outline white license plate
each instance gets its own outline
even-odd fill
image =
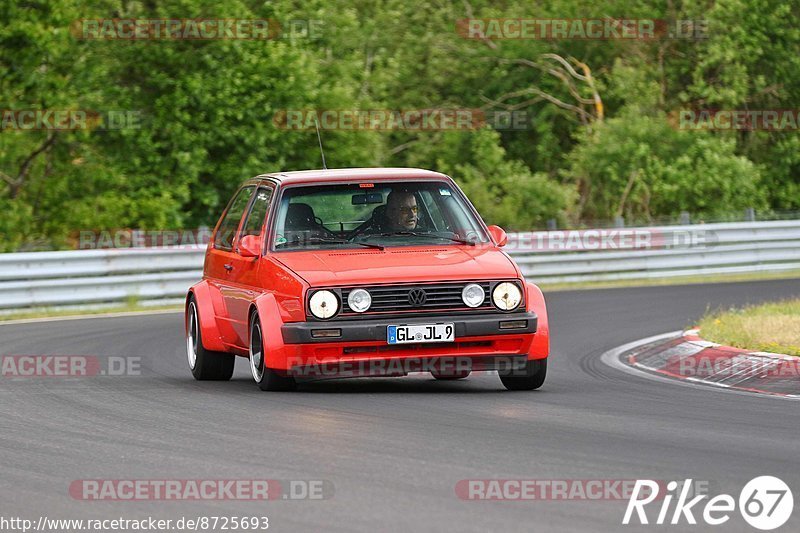
[[[421,342],[453,342],[455,339],[455,331],[454,324],[448,324],[416,325],[391,325],[387,327],[387,340],[388,344],[418,343]]]

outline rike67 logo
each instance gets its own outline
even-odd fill
[[[709,525],[722,525],[729,521],[737,506],[737,502],[732,495],[722,494],[709,498],[709,494],[693,495],[690,500],[690,490],[694,483],[690,478],[681,484],[673,480],[667,484],[665,494],[658,490],[664,485],[652,480],[637,480],[627,506],[622,522],[625,526],[632,523],[661,525],[668,524],[698,524],[697,517]],[[744,520],[751,526],[760,530],[773,530],[785,524],[791,516],[794,504],[792,491],[781,479],[771,476],[760,476],[749,481],[740,492],[738,499],[738,510]],[[652,514],[649,518],[645,507],[654,502],[659,502],[652,506],[659,509],[655,521],[651,522]]]

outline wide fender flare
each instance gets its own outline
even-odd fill
[[[550,353],[550,338],[548,316],[546,304],[544,296],[540,288],[531,282],[525,282],[527,311],[532,311],[536,313],[537,317],[537,331],[534,338],[529,355],[530,359],[538,359],[548,357]]]
[[[212,291],[207,281],[204,280],[191,287],[187,296],[185,306],[187,312],[185,312],[185,328],[188,333],[188,305],[190,297],[194,295],[197,307],[201,329],[201,335],[203,347],[207,350],[221,352],[225,351],[225,347],[222,341],[220,331],[216,319],[212,297]]]
[[[278,303],[273,293],[265,293],[257,298],[254,302],[254,307],[257,312],[261,324],[263,341],[264,345],[265,363],[268,368],[275,369],[283,369],[286,365],[286,356],[284,352],[284,346],[281,328],[284,322],[281,317],[281,311]]]

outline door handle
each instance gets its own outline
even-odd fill
[[[223,265],[225,269],[225,270],[229,272],[233,270],[233,265],[231,264],[225,264]]]

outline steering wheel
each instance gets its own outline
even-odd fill
[[[314,220],[320,230],[321,229],[328,236],[334,238],[339,238],[339,237],[336,233],[324,226],[322,219],[318,217],[314,217]]]
[[[349,242],[358,236],[365,232],[365,231],[373,226],[374,221],[372,217],[364,222],[352,231],[346,238]]]
[[[378,219],[376,217],[382,207],[385,209],[385,203],[376,207],[372,212],[369,218],[353,230],[347,238],[347,240],[352,240],[363,233],[368,229],[372,227],[379,227]]]

